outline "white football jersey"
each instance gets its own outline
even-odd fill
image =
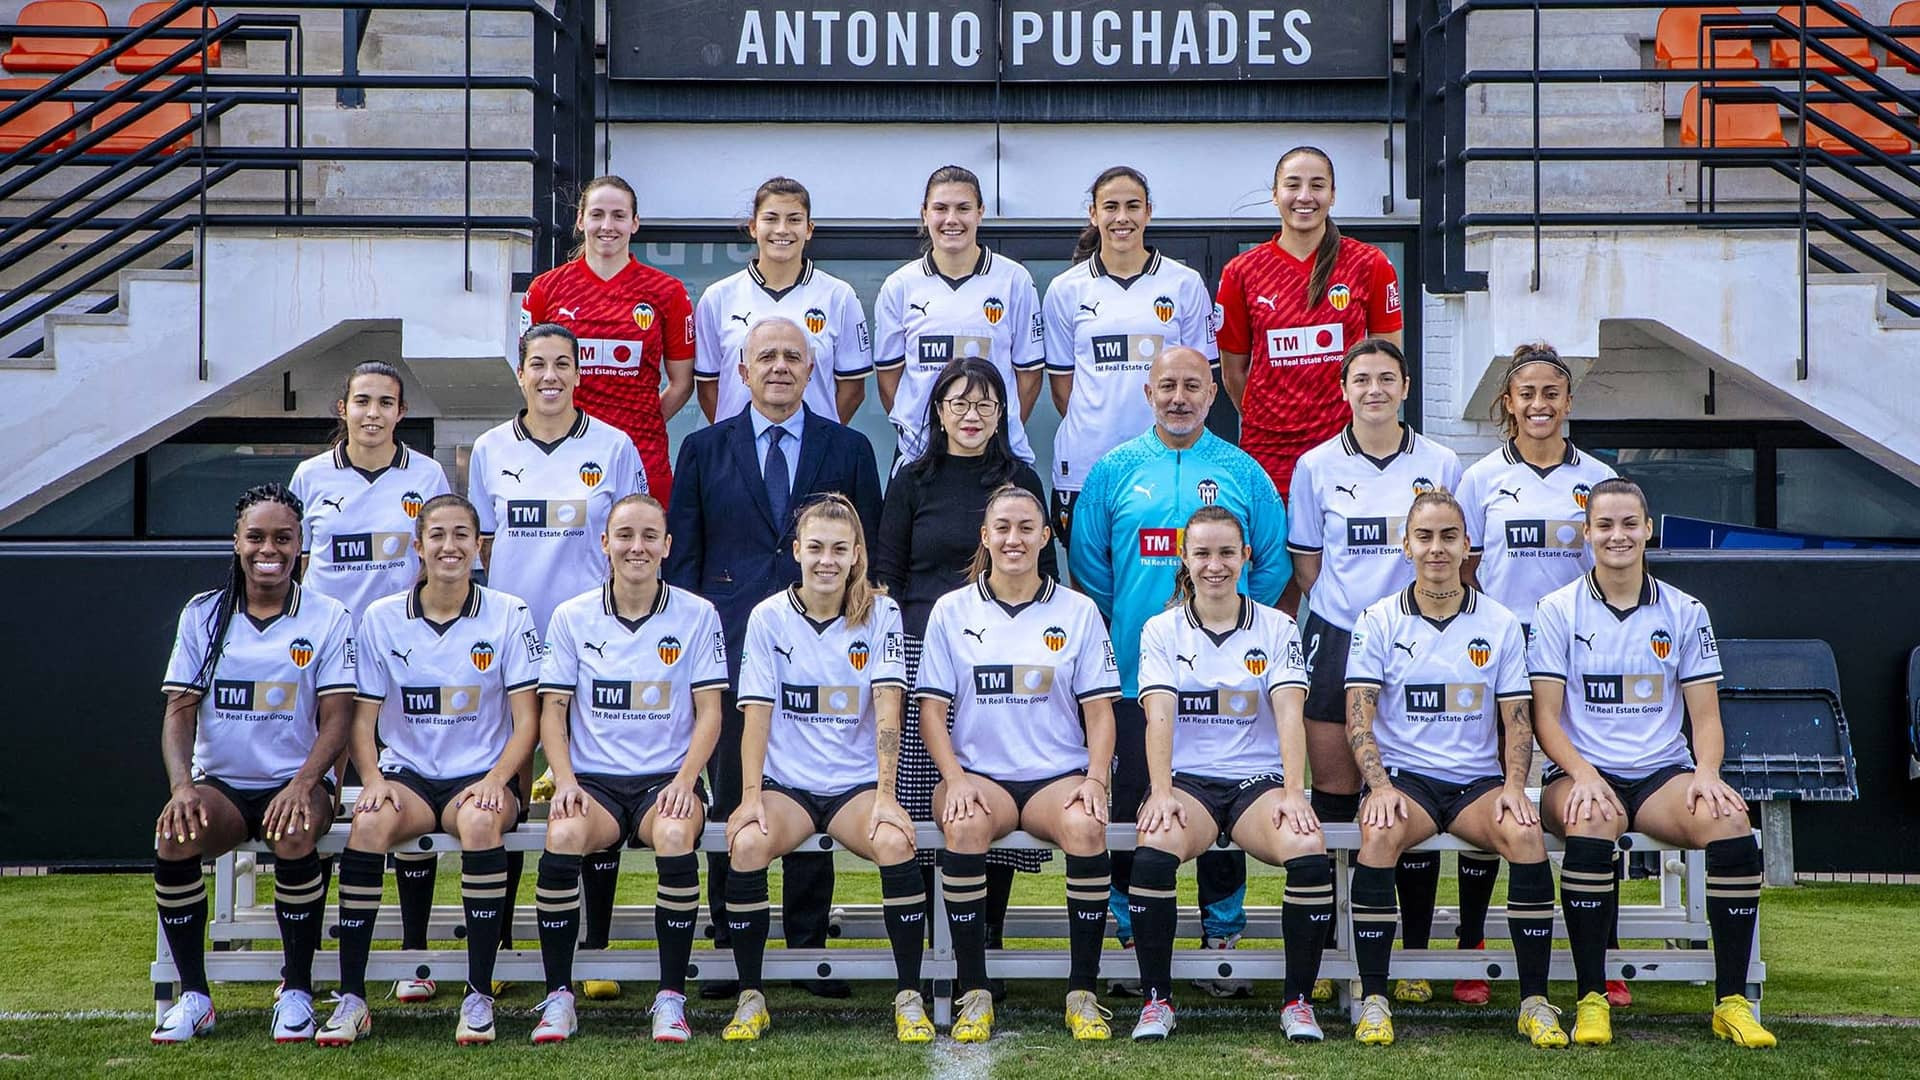
[[[1347,687],[1377,687],[1379,694],[1373,729],[1382,763],[1391,773],[1400,768],[1459,785],[1489,776],[1504,776],[1497,703],[1525,699],[1532,693],[1526,669],[1524,636],[1518,620],[1505,607],[1469,588],[1460,611],[1442,622],[1421,615],[1410,586],[1367,607],[1353,629],[1347,668]]]
[[[610,582],[564,602],[557,608],[547,633],[548,652],[540,668],[540,691],[569,696],[569,759],[575,773],[635,776],[675,772],[683,765],[690,746],[695,717],[692,693],[728,685],[724,637],[715,607],[703,597],[662,583],[650,612],[633,622],[618,616]]]
[[[812,346],[814,368],[803,398],[806,406],[822,417],[838,419],[836,380],[861,380],[873,371],[870,338],[865,313],[857,294],[848,283],[816,268],[811,259],[806,260],[796,284],[782,290],[769,289],[756,263],[707,287],[696,306],[696,379],[719,384],[715,421],[735,416],[751,402],[750,392],[738,373],[742,347],[753,325],[769,317],[783,317],[802,327]]]
[[[1349,629],[1365,607],[1412,583],[1415,574],[1403,548],[1407,515],[1416,494],[1435,488],[1457,489],[1462,470],[1455,452],[1402,426],[1402,442],[1392,457],[1370,459],[1356,443],[1351,426],[1300,457],[1293,474],[1288,516],[1288,551],[1322,555],[1321,569],[1310,591],[1310,610],[1337,628]]]
[[[1685,715],[1682,687],[1697,682],[1718,682],[1722,675],[1717,643],[1706,608],[1693,597],[1646,574],[1637,605],[1626,612],[1610,607],[1591,573],[1547,595],[1537,608],[1529,654],[1530,677],[1566,683],[1562,723],[1576,751],[1594,767],[1627,779],[1641,779],[1668,765],[1691,765],[1693,761],[1682,726]]]
[[[356,653],[357,700],[379,703],[380,771],[403,767],[429,779],[451,779],[486,772],[498,764],[514,729],[507,696],[536,688],[544,647],[526,606],[517,596],[474,584],[459,617],[444,625],[433,624],[419,612],[420,587],[375,601],[361,617]]]
[[[304,505],[302,553],[309,557],[303,583],[311,592],[336,598],[356,617],[375,599],[410,588],[419,577],[419,559],[413,548],[416,515],[427,500],[451,491],[441,463],[402,444],[387,467],[369,473],[352,466],[343,446],[307,459],[296,468],[289,487]]]
[[[1030,464],[1035,460],[1018,409],[1017,372],[1041,369],[1045,362],[1043,323],[1034,281],[1024,265],[981,247],[977,263],[968,276],[952,280],[940,274],[930,254],[901,266],[884,281],[876,302],[876,369],[902,371],[889,419],[900,436],[899,457],[911,461],[925,448],[927,433],[923,427],[932,386],[940,371],[952,360],[973,357],[990,361],[999,371],[1007,387],[1009,433],[1014,454]]]
[[[1512,441],[1466,468],[1456,495],[1466,513],[1471,548],[1482,556],[1476,577],[1486,592],[1530,626],[1538,600],[1592,569],[1592,558],[1584,537],[1585,508],[1591,487],[1616,474],[1605,462],[1577,451],[1569,442],[1562,461],[1542,471],[1525,462]]]
[[[644,469],[632,440],[618,429],[579,411],[575,425],[560,441],[544,445],[530,436],[520,417],[490,429],[475,440],[469,461],[469,496],[478,511],[481,535],[494,538],[487,576],[490,587],[525,599],[536,627],[544,631],[556,606],[605,580],[609,564],[599,542],[614,503],[627,495],[648,492]]]
[[[822,795],[836,794],[877,779],[876,716],[872,693],[877,686],[906,687],[900,611],[891,597],[876,595],[866,623],[854,627],[842,616],[817,624],[807,614],[794,586],[761,601],[750,614],[741,663],[738,702],[771,706],[771,725],[763,771],[768,778],[791,789]]]
[[[209,677],[195,681],[209,651],[208,621],[219,598],[217,590],[199,594],[183,608],[162,691],[199,693],[192,766],[195,776],[213,776],[239,789],[265,789],[283,784],[298,772],[312,750],[317,731],[317,705],[319,697],[353,692],[355,686],[350,617],[339,601],[292,584],[281,614],[259,621],[245,613],[243,597],[227,628],[224,647]]]
[[[1140,700],[1159,693],[1175,699],[1172,769],[1177,773],[1233,780],[1283,772],[1273,696],[1284,687],[1308,688],[1298,628],[1287,614],[1242,597],[1239,625],[1221,636],[1205,628],[1190,604],[1164,611],[1147,620],[1141,635]]]
[[[1169,347],[1194,347],[1217,365],[1213,300],[1202,277],[1184,264],[1153,251],[1141,274],[1123,279],[1106,271],[1097,253],[1060,274],[1048,286],[1043,312],[1048,373],[1073,376],[1071,398],[1055,439],[1051,484],[1056,490],[1079,491],[1092,465],[1111,448],[1153,427],[1153,414],[1144,391],[1151,363]]]
[[[1117,663],[1102,618],[1092,600],[1045,577],[1034,600],[1018,605],[1005,604],[992,594],[987,573],[940,598],[933,607],[925,636],[916,695],[949,701],[952,741],[961,766],[992,779],[1021,781],[1041,779],[1088,768],[1089,757],[1078,709],[1081,702],[1121,696]],[[1110,763],[1102,762],[1097,775],[1104,778]]]

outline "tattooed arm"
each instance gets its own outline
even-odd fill
[[[1525,788],[1532,761],[1533,735],[1531,697],[1501,702],[1504,714],[1506,744],[1504,758],[1506,769],[1506,784],[1496,802],[1496,822],[1511,813],[1520,825],[1537,825],[1539,821],[1537,808],[1526,795]]]
[[[882,686],[874,688],[873,699],[877,719],[876,752],[878,767],[878,787],[869,820],[869,841],[877,836],[882,825],[889,825],[904,833],[910,846],[914,843],[914,824],[897,800],[896,783],[904,707],[904,690],[897,686]]]
[[[1346,724],[1349,744],[1356,763],[1368,788],[1374,790],[1379,790],[1392,786],[1379,757],[1378,747],[1372,729],[1377,710],[1379,691],[1377,687],[1351,687],[1347,690],[1348,712]]]

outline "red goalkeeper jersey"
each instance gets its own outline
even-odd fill
[[[1220,308],[1219,351],[1249,355],[1248,381],[1242,404],[1242,448],[1261,462],[1282,494],[1288,493],[1294,464],[1304,452],[1336,435],[1351,418],[1339,385],[1339,366],[1347,348],[1368,335],[1399,331],[1403,325],[1399,284],[1390,260],[1378,247],[1343,236],[1326,293],[1319,304],[1308,307],[1306,293],[1315,258],[1296,259],[1280,247],[1277,238],[1236,256],[1225,266],[1217,299]]]
[[[669,501],[672,479],[664,419],[660,407],[662,363],[692,362],[695,355],[694,317],[687,291],[681,280],[630,257],[628,264],[610,279],[601,279],[578,257],[535,278],[523,301],[522,328],[549,321],[569,328],[580,340],[578,406],[592,416],[625,432],[634,441],[646,472],[650,493],[664,505]]]

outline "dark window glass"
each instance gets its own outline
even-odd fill
[[[233,534],[233,503],[248,487],[269,482],[287,483],[299,462],[323,448],[311,443],[256,442],[252,443],[167,443],[148,451],[147,536],[160,539],[221,537]]]
[[[1853,451],[1841,448],[1781,449],[1777,453],[1778,529],[1846,538],[1920,538],[1920,489]]]
[[[0,536],[10,539],[108,538],[129,540],[134,534],[135,467],[129,460],[56,500],[24,519],[0,531]]]
[[[1757,525],[1755,506],[1755,452],[1747,448],[1618,448],[1582,446],[1614,467],[1617,472],[1641,485],[1648,497],[1657,530],[1660,515],[1671,514],[1737,524]]]

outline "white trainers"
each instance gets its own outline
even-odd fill
[[[392,997],[403,1003],[415,1004],[427,1002],[434,997],[437,989],[436,983],[429,979],[400,979],[393,984]]]
[[[1250,979],[1223,977],[1219,978],[1193,980],[1192,985],[1214,997],[1229,999],[1251,997],[1254,985]],[[1202,947],[1214,950],[1235,950],[1240,939],[1239,933],[1226,938],[1205,940]]]
[[[164,1015],[160,1023],[152,1032],[151,1041],[156,1045],[185,1043],[193,1038],[209,1033],[214,1029],[216,1018],[212,1002],[206,994],[190,991],[184,993]]]
[[[534,1044],[556,1043],[565,1041],[577,1032],[577,1016],[573,992],[567,989],[552,991],[535,1009],[540,1018],[532,1032],[531,1039]]]
[[[371,1033],[370,1011],[364,999],[354,994],[336,994],[334,998],[335,1008],[330,1018],[320,1029],[313,1039],[316,1046],[330,1047],[347,1046]]]
[[[690,1039],[691,1031],[685,1015],[685,994],[662,989],[657,994],[649,1011],[652,1018],[652,1036],[655,1042],[684,1043]]]
[[[1282,1011],[1283,1032],[1288,1040],[1302,1043],[1324,1041],[1324,1034],[1317,1022],[1311,1003],[1306,1000],[1296,1000],[1285,1006]]]
[[[318,1025],[310,992],[286,989],[274,1003],[272,1015],[272,1036],[276,1043],[310,1042],[316,1033]]]
[[[487,995],[470,991],[463,1000],[460,1012],[460,1020],[456,1030],[456,1042],[461,1045],[474,1045],[494,1042],[496,1034],[494,1020],[494,999]]]
[[[1132,1039],[1136,1041],[1163,1041],[1176,1028],[1176,1018],[1170,1002],[1160,998],[1150,998],[1142,1008],[1139,1019],[1132,1033]]]

